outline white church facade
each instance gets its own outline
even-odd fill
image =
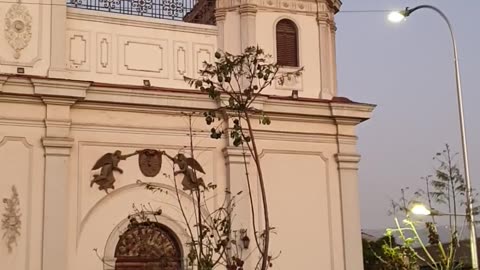
[[[342,3],[338,0],[68,0],[20,0],[0,3],[0,114],[0,194],[3,204],[0,208],[0,270],[149,270],[191,269],[186,262],[188,237],[173,186],[164,172],[149,178],[139,168],[139,155],[119,160],[110,171],[115,180],[108,191],[100,190],[93,179],[103,173],[94,165],[106,154],[130,154],[142,149],[158,149],[173,156],[183,149],[189,150],[191,133],[197,159],[205,171],[205,180],[217,186],[216,193],[228,189],[235,193],[245,189],[245,161],[255,179],[255,166],[229,138],[212,139],[201,113],[219,106],[206,95],[186,85],[184,76],[196,77],[204,62],[214,63],[217,49],[239,55],[248,46],[260,46],[282,65],[281,73],[305,67],[300,76],[268,88],[254,103],[270,117],[272,124],[254,126],[268,193],[271,225],[275,228],[270,251],[276,257],[271,270],[363,270],[357,173],[360,157],[357,151],[356,126],[371,117],[374,105],[354,102],[337,96],[335,52],[335,15]],[[129,229],[129,218],[134,212],[132,205],[162,210],[155,235],[169,247],[178,264],[170,268],[154,268],[142,263],[128,264],[135,245],[147,245],[152,237],[139,237]],[[252,215],[244,192],[235,212],[236,225],[252,233]],[[154,183],[167,192],[161,195],[146,189],[140,182]],[[185,191],[179,199],[187,205],[191,199]],[[244,270],[254,269],[253,260],[247,260]],[[261,206],[255,222],[261,227]],[[214,208],[221,199],[213,198],[210,202]],[[253,184],[253,193],[258,194],[258,184]],[[253,201],[260,205],[258,196]]]

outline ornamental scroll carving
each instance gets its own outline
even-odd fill
[[[31,26],[32,28],[32,17],[26,7],[18,3],[11,5],[5,16],[5,37],[9,45],[15,50],[14,57],[16,59],[20,58],[22,50],[27,47],[31,39],[32,35]]]
[[[13,249],[13,245],[17,243],[17,239],[20,235],[21,223],[20,203],[18,193],[16,187],[12,185],[12,194],[10,198],[4,198],[3,200],[5,213],[2,214],[1,227],[4,231],[2,239],[5,239],[9,254]]]

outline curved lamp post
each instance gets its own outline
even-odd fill
[[[464,119],[463,102],[459,68],[456,42],[450,22],[444,13],[436,7],[429,5],[420,5],[411,9],[407,7],[404,11],[396,11],[389,14],[388,18],[391,22],[395,22],[397,23],[402,21],[416,11],[424,8],[432,10],[439,14],[444,20],[448,26],[452,42],[453,48],[456,86],[457,94],[458,110],[460,125],[462,148],[466,188],[467,206],[468,213],[467,218],[469,222],[470,232],[470,242],[471,250],[472,270],[478,270],[478,259],[476,237],[476,231],[473,212],[471,183],[469,173],[467,146]]]

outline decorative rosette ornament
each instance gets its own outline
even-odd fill
[[[9,45],[15,50],[14,57],[16,59],[20,58],[21,54],[20,53],[24,48],[28,46],[32,36],[31,28],[32,22],[32,17],[28,11],[26,7],[20,4],[13,4],[9,9],[6,14],[5,19],[5,37]]]

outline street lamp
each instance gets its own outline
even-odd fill
[[[469,216],[465,214],[461,214],[455,213],[457,214],[448,213],[444,213],[432,208],[433,209],[430,209],[423,204],[421,203],[413,203],[409,210],[412,214],[422,216],[460,216],[467,217]]]
[[[464,171],[465,175],[467,207],[469,225],[470,229],[470,244],[471,248],[472,270],[478,270],[478,260],[476,240],[476,231],[473,212],[471,183],[469,173],[468,158],[466,137],[464,120],[463,103],[458,57],[456,43],[451,25],[448,19],[444,13],[436,7],[429,5],[420,5],[411,9],[407,7],[404,11],[396,11],[389,14],[388,19],[392,22],[396,23],[400,22],[417,10],[425,8],[434,11],[442,17],[448,26],[452,42],[454,59],[455,74],[455,78],[457,94],[458,111],[460,124],[461,139],[463,154]]]

